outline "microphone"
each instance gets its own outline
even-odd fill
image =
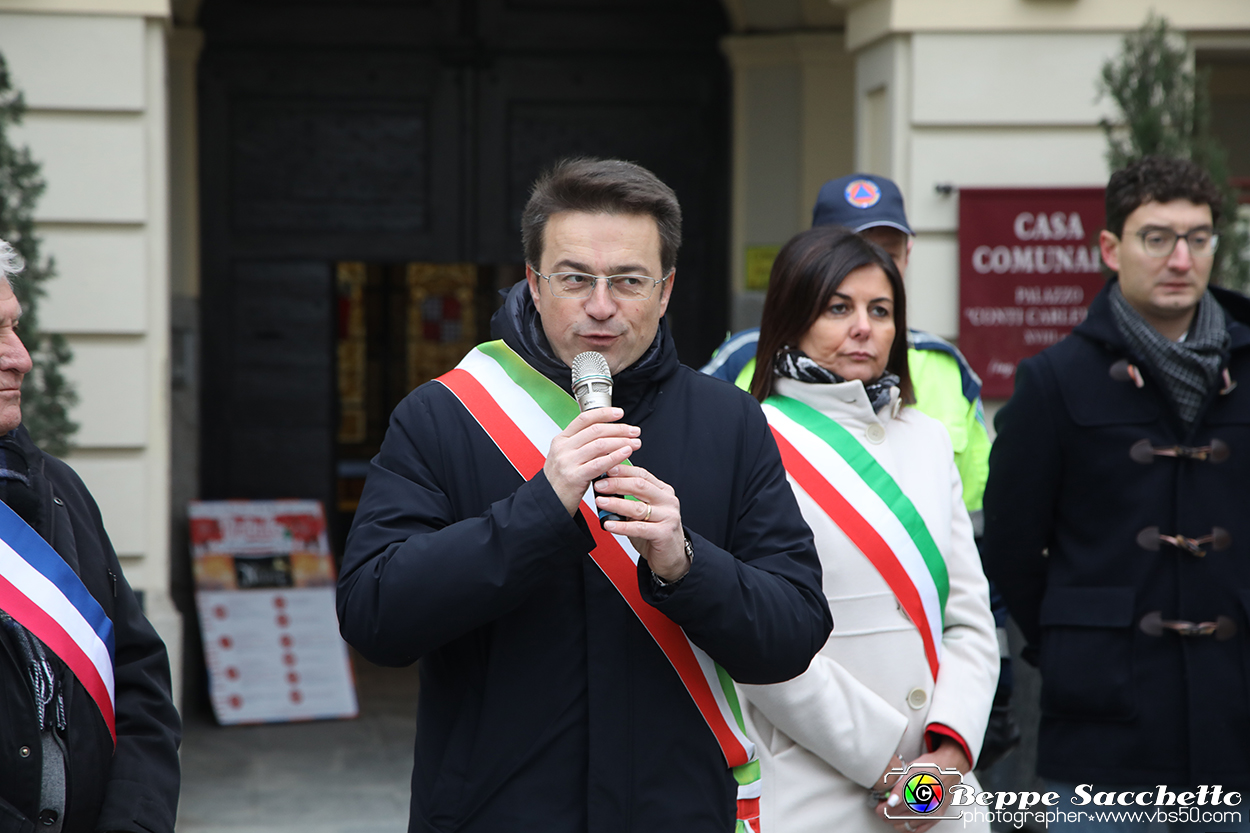
[[[574,359],[572,365],[572,388],[581,412],[600,407],[610,407],[613,387],[612,379],[608,362],[602,354],[592,351],[579,353]]]
[[[604,356],[598,352],[586,351],[575,356],[572,365],[571,381],[573,393],[581,412],[597,408],[611,406],[613,384],[609,365]],[[626,521],[625,517],[607,510],[597,508],[601,528],[606,521]],[[593,479],[597,481],[608,477],[605,473]]]

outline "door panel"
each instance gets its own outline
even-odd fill
[[[427,101],[415,101],[407,107],[382,108],[355,102],[302,102],[255,98],[239,101],[233,120],[231,182],[234,193],[236,230],[247,233],[274,231],[376,232],[417,234],[429,231],[428,132],[429,118]]]
[[[718,39],[728,30],[719,0],[204,0],[200,21],[207,42],[199,66],[202,254],[202,497],[316,496],[333,506],[335,415],[333,263],[477,263],[481,275],[509,274],[522,261],[518,220],[532,182],[541,170],[565,155],[621,156],[649,167],[678,191],[686,230],[669,318],[686,362],[700,363],[722,337],[727,318],[728,81]],[[489,287],[477,287],[485,307],[496,300]]]
[[[438,209],[458,201],[462,155],[457,113],[460,107],[460,78],[431,55],[325,49],[314,55],[243,49],[205,55],[200,74],[202,113],[202,180],[206,237],[217,237],[230,255],[320,256],[330,260],[455,260],[463,233],[459,212]]]
[[[206,442],[203,463],[206,485],[212,484],[211,497],[250,498],[302,497],[328,500],[333,468],[334,393],[331,268],[320,260],[291,261],[237,261],[228,285],[229,338],[206,371],[205,385],[216,392],[215,420],[205,422],[203,433]]]
[[[724,79],[696,59],[632,62],[606,58],[586,59],[571,67],[567,61],[529,57],[503,59],[484,77],[480,108],[481,116],[479,209],[480,251],[485,258],[501,261],[520,260],[519,221],[535,177],[555,160],[577,154],[633,160],[653,171],[676,192],[683,211],[683,240],[669,318],[679,350],[688,363],[701,363],[723,337],[727,312],[724,226],[727,219],[727,167],[725,113],[721,106]]]

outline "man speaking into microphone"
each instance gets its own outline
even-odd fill
[[[682,219],[674,191],[638,165],[616,160],[573,159],[558,164],[537,181],[521,222],[528,280],[514,286],[491,323],[496,340],[479,346],[454,370],[414,391],[396,408],[380,453],[374,458],[345,553],[337,600],[342,633],[367,658],[386,665],[420,664],[420,690],[409,831],[580,833],[584,831],[755,831],[759,788],[753,747],[742,731],[732,682],[777,683],[804,671],[832,628],[810,531],[802,520],[762,413],[750,396],[679,364],[664,316],[674,285]],[[612,405],[582,411],[572,395],[573,360],[588,350],[603,355],[612,378]],[[623,519],[598,521],[600,510]]]

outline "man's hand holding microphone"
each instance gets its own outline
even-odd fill
[[[608,532],[627,536],[662,583],[671,584],[683,578],[691,567],[677,499],[673,488],[641,467],[622,463],[642,445],[639,427],[617,422],[625,415],[622,409],[610,406],[612,385],[608,364],[600,353],[586,352],[575,357],[573,364],[573,390],[582,412],[552,442],[544,467],[545,476],[570,515],[574,514],[593,481],[602,526]]]

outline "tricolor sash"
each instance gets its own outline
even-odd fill
[[[738,783],[738,833],[758,832],[759,768],[754,746],[745,734],[740,706],[731,677],[687,637],[681,628],[644,600],[638,587],[637,564],[640,555],[626,537],[601,530],[592,489],[588,489],[579,508],[597,544],[589,555],[608,578],[672,664],[717,741]],[[580,413],[577,403],[570,395],[529,365],[501,340],[474,347],[455,369],[436,379],[455,395],[523,478],[529,480],[542,470],[551,441]]]
[[[95,702],[116,744],[114,711],[114,632],[110,619],[73,570],[38,533],[4,503],[0,502],[0,608],[39,639],[64,662]]]
[[[945,562],[919,511],[886,470],[854,436],[834,420],[794,399],[774,394],[762,404],[782,456],[783,463],[792,482],[818,505],[878,570],[920,633],[933,679],[938,675],[945,605],[949,592],[949,578]]]

